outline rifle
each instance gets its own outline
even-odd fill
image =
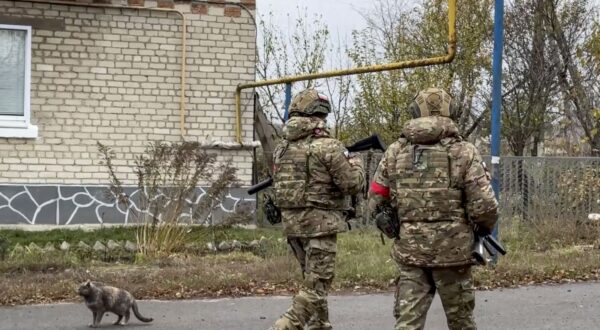
[[[483,232],[479,231],[475,231],[475,241],[473,250],[472,255],[476,261],[480,265],[485,265],[488,261],[484,253],[484,248],[490,256],[495,257],[498,253],[505,256],[506,251],[502,245],[488,232]]]
[[[350,146],[345,148],[350,152],[359,152],[368,150],[373,149],[382,151],[386,151],[386,146],[384,142],[380,138],[376,133],[374,135],[358,141]],[[247,191],[248,195],[252,195],[260,191],[269,187],[273,184],[273,180],[270,175],[267,180],[260,182],[255,185],[251,186]]]

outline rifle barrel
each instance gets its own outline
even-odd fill
[[[273,181],[273,180],[270,176],[268,179],[255,185],[250,187],[247,191],[248,194],[251,195],[255,194],[255,193],[268,187],[272,185]]]

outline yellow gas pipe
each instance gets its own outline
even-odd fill
[[[444,55],[423,59],[405,61],[352,68],[348,69],[327,71],[318,73],[300,75],[284,77],[276,79],[260,81],[238,85],[236,89],[236,94],[235,98],[236,104],[236,142],[242,145],[241,110],[241,91],[245,89],[278,84],[285,84],[300,81],[356,74],[385,71],[400,69],[411,68],[450,63],[455,58],[457,41],[456,30],[456,0],[448,0],[448,42],[447,53]]]

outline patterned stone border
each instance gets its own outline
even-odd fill
[[[135,204],[130,207],[116,203],[107,193],[107,186],[93,185],[78,186],[74,185],[42,185],[26,184],[22,185],[0,185],[0,224],[59,225],[88,224],[127,224],[132,220],[133,210],[140,211]],[[244,188],[232,188],[221,203],[212,211],[212,219],[217,222],[229,215],[236,213],[254,214],[256,200],[247,195]],[[205,188],[198,188],[196,200],[186,200],[188,205],[182,217],[189,217],[193,209],[205,197]],[[138,193],[137,187],[126,188],[126,193],[133,197]],[[196,223],[204,223],[207,219],[199,219]]]

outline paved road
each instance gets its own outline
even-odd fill
[[[477,292],[476,320],[480,329],[600,329],[600,283],[544,286],[500,290],[488,292]],[[152,324],[143,324],[135,319],[127,328],[138,329],[161,329],[244,330],[265,329],[286,309],[290,302],[290,297],[263,297],[253,298],[182,301],[141,301],[140,306],[142,314],[156,318]],[[368,330],[393,329],[393,321],[391,313],[393,297],[389,293],[376,295],[360,295],[330,296],[331,316],[335,329],[354,330]],[[91,313],[81,304],[58,304],[48,305],[25,306],[10,308],[0,308],[0,329],[38,330],[43,329],[87,329],[87,325],[91,320]],[[426,329],[446,329],[444,315],[439,301],[436,297],[428,318]],[[104,328],[109,329],[124,328],[110,325],[116,318],[112,315],[104,318]]]

